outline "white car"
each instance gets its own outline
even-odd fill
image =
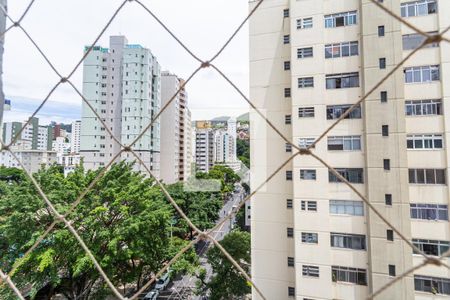
[[[156,300],[159,295],[159,290],[155,289],[152,290],[148,293],[145,295],[144,299],[147,300]]]
[[[167,272],[162,276],[160,277],[156,284],[155,289],[159,291],[165,289],[169,283],[170,279],[170,274],[171,273]]]

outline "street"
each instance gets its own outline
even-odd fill
[[[202,300],[202,296],[193,295],[195,288],[195,284],[197,280],[196,276],[185,275],[178,280],[174,281],[168,286],[167,290],[162,292],[158,298],[159,299],[171,299],[175,300],[181,299]],[[241,186],[238,193],[233,193],[231,199],[226,202],[219,213],[219,219],[218,223],[233,210],[233,206],[238,205],[245,195],[242,187]],[[200,265],[206,269],[207,273],[206,279],[208,280],[212,275],[212,270],[207,261],[205,253],[206,253],[208,248],[211,244],[211,241],[200,243],[201,247],[196,251],[200,258]],[[235,216],[226,221],[216,230],[212,232],[212,236],[219,241],[223,239],[233,228],[233,225],[235,221]]]

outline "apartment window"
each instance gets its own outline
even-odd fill
[[[355,11],[349,11],[351,12],[346,12],[329,15],[324,15],[325,28],[330,28],[346,26],[355,25],[357,24],[357,12]]]
[[[290,125],[291,123],[291,115],[285,115],[285,123],[286,125]]]
[[[296,21],[297,25],[297,29],[303,29],[312,28],[313,26],[313,21],[312,17],[308,18],[298,19]]]
[[[436,0],[418,0],[420,1],[415,1],[403,3],[401,3],[401,16],[404,17],[423,16],[436,13],[437,11],[437,4]]]
[[[394,235],[393,230],[389,229],[387,230],[386,231],[386,237],[388,241],[393,241],[394,239]]]
[[[342,57],[355,56],[359,54],[358,51],[358,41],[354,41],[350,42],[347,42],[331,44],[326,44],[325,47],[325,58],[335,58]]]
[[[435,81],[439,81],[440,79],[440,72],[439,65],[429,65],[431,66],[427,66],[409,67],[404,69],[405,79],[405,83],[419,83]]]
[[[288,152],[292,152],[292,145],[288,143],[286,143],[285,146],[285,151]]]
[[[445,173],[445,169],[409,169],[408,174],[409,172],[409,183],[414,184],[445,184],[446,182]]]
[[[389,126],[387,125],[382,125],[382,136],[389,136]]]
[[[380,37],[385,36],[385,28],[382,24],[381,26],[378,26],[378,36]]]
[[[299,138],[299,140],[298,144],[300,148],[305,149],[309,147],[314,143],[315,139],[316,138]]]
[[[412,116],[433,115],[440,115],[442,114],[441,103],[442,103],[440,99],[438,100],[417,100],[405,101],[405,111],[407,116]]]
[[[300,171],[300,179],[305,180],[316,180],[316,170],[307,169],[303,169],[301,170]]]
[[[383,159],[383,169],[386,170],[390,170],[390,159]]]
[[[294,258],[292,257],[287,257],[287,263],[288,267],[294,267],[295,263],[294,262]]]
[[[332,74],[326,75],[326,89],[335,89],[346,88],[359,87],[359,74],[358,72],[354,72],[352,73],[348,73]]]
[[[317,211],[317,202],[315,201],[308,201],[302,200],[301,203],[301,210],[306,211]]]
[[[314,107],[302,107],[298,108],[298,116],[299,118],[314,117],[315,115],[315,111]]]
[[[330,214],[348,215],[355,216],[363,216],[364,214],[364,209],[363,202],[361,201],[339,200],[330,200],[329,205]]]
[[[283,44],[289,44],[290,42],[290,36],[288,35],[284,35],[283,38]]]
[[[450,242],[448,241],[431,240],[423,239],[412,239],[412,243],[420,250],[424,253],[428,255],[436,256],[440,256],[447,252],[450,248]],[[413,249],[414,254],[418,254],[420,253],[414,250]]]
[[[387,101],[387,91],[381,91],[380,94],[380,100],[382,103],[386,103]]]
[[[287,237],[291,238],[295,235],[294,234],[293,228],[288,227],[287,230]]]
[[[391,206],[392,204],[392,194],[385,194],[385,204]]]
[[[418,135],[407,135],[407,148],[410,149],[442,149],[443,147],[443,135],[441,134],[422,134]]]
[[[292,180],[292,171],[286,171],[286,180]]]
[[[284,97],[287,98],[291,97],[291,89],[289,88],[285,88],[284,91]]]
[[[283,16],[284,18],[288,18],[289,16],[289,9],[284,9],[283,12]]]
[[[288,287],[288,296],[290,297],[294,297],[295,295],[295,288],[293,287]]]
[[[420,34],[416,33],[412,34],[407,34],[402,36],[403,51],[404,50],[412,50],[418,48],[426,39],[426,37]],[[433,43],[426,44],[426,45],[421,48],[426,48],[439,47],[439,42],[433,42]],[[435,35],[439,33],[435,31],[433,32],[428,32],[428,34]]]
[[[317,266],[307,265],[303,265],[302,268],[302,275],[304,276],[315,277],[319,277],[319,267]]]
[[[305,243],[318,244],[318,234],[316,233],[303,232],[302,231],[301,236],[302,243]]]
[[[331,232],[330,235],[330,243],[331,247],[350,249],[357,250],[366,250],[366,240],[365,235],[351,234],[341,233],[337,233]]]
[[[388,265],[388,268],[389,276],[391,276],[395,277],[396,275],[396,269],[395,265]]]
[[[327,138],[328,146],[328,150],[339,150],[348,151],[361,150],[361,136],[330,136]]]
[[[349,104],[350,105],[339,105],[327,106],[327,118],[328,120],[337,119],[339,118],[345,113],[353,106]],[[361,117],[361,108],[359,104],[358,106],[354,107],[352,111],[347,115],[346,115],[345,119],[360,119]]]
[[[284,70],[290,70],[290,61],[284,61]]]
[[[286,205],[287,209],[292,209],[293,207],[293,200],[291,199],[286,199]]]
[[[312,77],[304,77],[302,78],[298,78],[298,88],[303,88],[314,87],[314,78]]]
[[[340,266],[332,266],[332,281],[335,282],[345,282],[352,283],[360,285],[367,285],[367,277],[366,270],[364,269],[353,268]]]
[[[361,168],[339,168],[335,169],[338,173],[348,181],[351,183],[362,183],[364,182],[363,177],[363,169]],[[329,172],[329,182],[332,183],[337,183],[342,181],[335,175],[335,174],[330,171]]]
[[[410,206],[410,215],[412,219],[433,220],[437,220],[448,221],[448,205],[431,204],[411,203]]]
[[[386,58],[379,58],[379,68],[381,69],[385,69],[386,67]]]
[[[297,58],[301,59],[302,58],[314,57],[313,56],[313,48],[311,47],[308,47],[304,48],[298,48],[297,51]]]
[[[415,290],[417,291],[428,292],[434,294],[441,294],[450,295],[450,279],[446,278],[433,277],[427,276],[418,275],[414,275],[414,282]]]

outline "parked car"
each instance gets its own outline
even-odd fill
[[[144,299],[147,300],[156,300],[159,295],[159,290],[155,289],[152,290],[148,293],[145,295]]]
[[[155,289],[159,291],[162,290],[164,290],[166,288],[170,281],[170,270],[160,277],[156,284]]]

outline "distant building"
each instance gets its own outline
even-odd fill
[[[50,151],[52,148],[53,132],[51,127],[39,125],[39,118],[33,117],[30,123],[25,126],[26,122],[10,122],[4,123],[3,128],[3,140],[7,145],[11,142],[22,128],[24,125],[25,127],[23,131],[22,131],[20,139],[27,140],[31,142],[31,149],[34,150]]]
[[[237,136],[236,129],[236,120],[233,118],[229,118],[227,122],[226,128],[221,126],[220,128],[211,128],[209,121],[198,121],[194,124],[196,125],[195,132],[196,141],[195,146],[195,161],[197,170],[203,172],[208,172],[210,168],[216,164],[226,165],[236,171],[240,170],[240,164],[237,160],[236,153],[236,140]]]
[[[72,130],[70,138],[71,146],[71,153],[78,154],[80,151],[80,139],[81,121],[79,120],[77,120],[72,123]]]
[[[18,160],[22,163],[21,164],[17,161],[9,151],[2,151],[0,154],[0,165],[5,167],[12,168],[22,168],[21,165],[22,164],[25,169],[26,170],[31,173],[35,173],[43,167],[47,167],[55,163],[56,163],[56,152],[43,150],[31,150],[32,145],[31,141],[27,140],[18,140],[11,148]]]
[[[202,172],[209,172],[210,168],[212,168],[214,161],[213,162],[214,156],[214,131],[209,128],[195,128],[195,166],[197,171]]]
[[[160,110],[161,100],[161,75],[160,66],[156,58],[150,50],[135,44],[128,44],[125,36],[110,36],[110,49],[95,46],[84,61],[83,70],[83,93],[86,99],[106,124],[116,138],[123,144],[128,145],[141,134],[142,130],[151,123],[151,118]],[[80,137],[80,153],[84,159],[84,164],[87,169],[95,169],[105,166],[121,149],[120,145],[113,140],[98,118],[83,101]],[[132,147],[139,157],[152,172],[158,177],[160,168],[160,124],[158,119],[142,136]],[[117,159],[131,161],[137,160],[133,154],[125,152]],[[135,170],[146,170],[140,164],[136,163]]]
[[[183,88],[166,108],[161,115],[161,150],[161,167],[160,176],[163,181],[167,183],[172,183],[186,180],[190,174],[190,153],[191,149],[190,145],[191,141],[190,126],[190,112],[187,106],[188,102],[188,96],[186,90]],[[161,106],[166,105],[172,98],[183,84],[184,81],[174,74],[166,71],[161,73]]]

